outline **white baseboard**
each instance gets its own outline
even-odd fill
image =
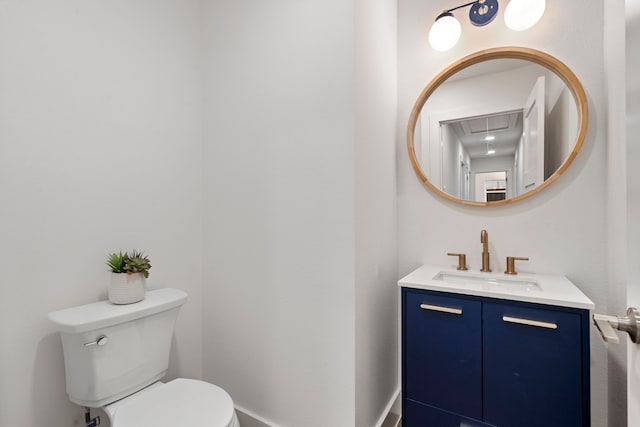
[[[401,416],[398,414],[392,412],[391,411],[385,420],[385,421],[382,427],[400,427],[402,426],[401,421]]]
[[[235,407],[241,427],[281,427],[275,423],[265,419],[254,413],[242,407],[236,405]],[[384,409],[378,421],[374,427],[397,427],[401,416],[390,411],[400,396],[400,388],[398,388],[392,395]]]
[[[281,427],[276,424],[263,418],[252,412],[244,408],[240,407],[236,405],[235,407],[241,427]]]
[[[400,397],[400,388],[397,388],[392,395],[385,408],[380,418],[374,427],[396,427],[400,419],[400,415],[390,412]]]

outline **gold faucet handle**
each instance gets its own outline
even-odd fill
[[[448,256],[457,256],[458,258],[458,265],[457,270],[459,270],[463,271],[468,270],[466,263],[466,254],[460,253],[447,253]]]
[[[527,257],[507,257],[507,269],[504,274],[516,275],[517,273],[515,270],[515,261],[518,260],[527,261],[530,259]]]

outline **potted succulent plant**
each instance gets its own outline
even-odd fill
[[[111,279],[108,289],[108,297],[111,302],[115,304],[130,304],[140,301],[144,298],[146,290],[146,278],[148,278],[151,265],[148,257],[143,252],[134,250],[129,252],[119,252],[109,254],[106,262],[112,272]]]

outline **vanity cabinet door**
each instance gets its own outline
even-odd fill
[[[583,400],[588,399],[588,381],[583,378],[583,369],[590,369],[583,365],[583,334],[581,330],[582,319],[579,310],[567,311],[546,306],[542,308],[508,303],[484,302],[483,309],[484,384],[483,389],[484,422],[500,426],[539,427],[589,426],[588,403]]]
[[[405,405],[408,399],[474,419],[482,419],[482,366],[481,301],[422,291],[403,290],[403,378]],[[419,422],[406,417],[404,422],[407,427],[422,426]]]

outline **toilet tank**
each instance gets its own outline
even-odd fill
[[[180,308],[186,302],[187,294],[180,290],[168,288],[148,291],[143,301],[126,305],[114,305],[106,300],[50,313],[49,318],[57,327],[62,339],[65,364],[66,388],[70,400],[80,405],[90,407],[100,407],[127,396],[159,380],[167,372],[174,325]]]

